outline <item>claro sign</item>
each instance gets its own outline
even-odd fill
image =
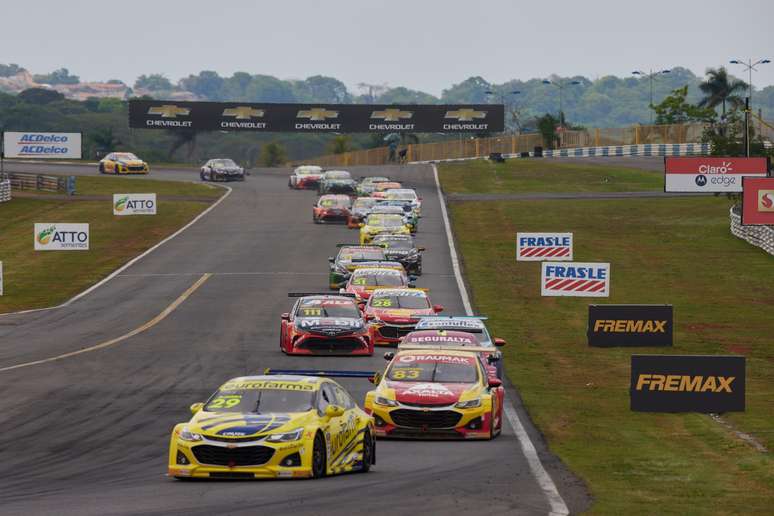
[[[743,187],[742,182],[742,177],[766,177],[769,169],[769,158],[755,157],[751,158],[739,157],[716,157],[705,156],[701,157],[665,157],[665,192],[705,192],[709,193],[718,192],[742,192]]]
[[[118,216],[135,215],[155,215],[157,211],[156,193],[150,193],[146,194],[113,194],[113,214]]]
[[[60,250],[89,250],[89,223],[34,223],[34,249],[39,251]]]
[[[81,151],[82,137],[81,133],[54,133],[32,132],[5,132],[3,136],[3,144],[5,157],[10,158],[72,159],[80,159],[82,155]]]
[[[632,411],[661,412],[692,412],[717,413],[745,410],[745,357],[737,356],[667,355],[632,355],[631,361],[630,399]]]

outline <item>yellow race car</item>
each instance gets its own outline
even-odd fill
[[[360,245],[369,244],[376,235],[383,234],[400,234],[411,235],[411,228],[406,223],[404,217],[398,214],[370,214],[366,219],[365,223],[360,223]]]
[[[126,152],[114,152],[109,154],[99,162],[99,172],[103,174],[107,173],[120,174],[149,174],[149,165],[132,153]]]
[[[196,403],[191,406],[193,417],[189,422],[176,425],[171,436],[168,460],[168,475],[177,478],[220,478],[243,479],[288,477],[299,478],[317,478],[332,474],[354,471],[367,472],[375,461],[374,419],[360,409],[346,390],[334,381],[322,376],[365,377],[374,374],[363,372],[312,372],[268,371],[266,375],[239,377],[227,381],[204,403]]]

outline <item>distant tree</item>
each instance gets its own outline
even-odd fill
[[[345,135],[336,135],[332,141],[330,147],[332,154],[342,154],[347,152],[351,150],[350,143],[350,137]]]
[[[316,102],[337,103],[350,103],[352,98],[344,83],[334,78],[318,75],[309,77],[303,81],[295,81],[293,85],[294,95],[300,100]]]
[[[195,130],[178,130],[174,131],[169,131],[175,137],[168,152],[168,158],[171,162],[175,153],[184,146],[189,147],[186,155],[189,160],[193,154],[196,146],[196,140],[197,134]]]
[[[68,68],[61,68],[48,74],[36,75],[33,76],[34,81],[38,83],[51,85],[70,84],[77,84],[81,81],[78,76],[70,74]]]
[[[0,64],[0,77],[10,77],[15,75],[26,70],[17,64],[12,63],[7,65],[5,64]]]
[[[269,167],[274,167],[283,164],[286,160],[286,152],[284,147],[280,144],[275,142],[271,142],[263,146],[261,153],[261,161],[264,166]]]
[[[214,71],[203,71],[196,75],[190,75],[186,78],[180,80],[180,86],[184,89],[209,100],[222,100],[223,88],[225,80]]]
[[[549,149],[553,149],[555,144],[558,140],[556,130],[560,123],[559,119],[548,113],[537,119],[536,123],[538,131],[542,136],[545,147]]]
[[[65,99],[64,95],[54,90],[45,88],[30,88],[19,93],[17,98],[31,104],[48,104],[52,102],[60,101]]]
[[[151,74],[149,75],[142,75],[138,77],[134,84],[134,89],[146,89],[152,91],[165,91],[172,90],[174,87],[172,83],[165,77],[161,74]]]
[[[686,101],[688,85],[676,89],[659,104],[653,107],[657,116],[655,123],[660,125],[663,124],[678,124],[692,122],[708,122],[714,120],[716,115],[714,109],[699,107]]]
[[[396,88],[390,88],[376,99],[379,103],[390,104],[437,104],[441,100],[434,96],[421,91],[413,90],[403,87],[398,87]]]
[[[116,149],[122,143],[116,136],[112,127],[103,127],[95,130],[87,135],[94,145],[95,149],[99,154],[101,156]]]
[[[715,108],[720,104],[722,107],[722,118],[726,119],[726,102],[730,103],[734,107],[739,107],[744,105],[744,100],[738,93],[744,92],[748,88],[748,84],[741,80],[729,76],[725,67],[721,67],[717,69],[707,69],[707,79],[699,85],[699,89],[703,92],[705,96],[698,104],[699,107]]]
[[[471,77],[460,83],[454,85],[448,89],[443,90],[441,99],[445,102],[452,103],[487,103],[488,97],[485,91],[490,91],[492,86],[480,76]]]

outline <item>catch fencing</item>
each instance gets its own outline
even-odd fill
[[[0,202],[6,202],[11,200],[11,185],[10,181],[6,180],[2,180],[0,183]]]
[[[774,256],[774,226],[762,225],[741,225],[741,208],[738,206],[733,206],[730,210],[730,227],[731,233],[739,238],[744,240],[753,245],[762,249],[768,253]]]
[[[74,194],[75,190],[75,178],[72,176],[56,176],[16,172],[6,173],[6,177],[13,189],[20,190],[35,190],[52,192],[57,193],[66,193],[70,195]]]
[[[403,145],[398,147],[405,154],[402,158],[396,151],[392,157],[388,147],[354,151],[308,159],[302,162],[315,164],[325,167],[341,167],[361,165],[381,165],[402,162],[421,162],[479,158],[494,153],[506,155],[517,155],[531,152],[537,147],[545,147],[543,135],[535,133],[522,134],[505,135],[488,138],[475,138],[463,137],[432,143]],[[675,124],[671,125],[637,126],[622,128],[600,128],[577,130],[564,130],[557,133],[558,149],[566,149],[592,147],[697,143],[701,141],[705,124]],[[301,161],[289,163],[298,166]]]

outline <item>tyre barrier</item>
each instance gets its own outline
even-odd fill
[[[11,200],[11,184],[9,180],[0,181],[0,202],[6,202]]]
[[[774,226],[762,225],[741,225],[741,208],[738,206],[733,206],[730,210],[730,230],[733,235],[753,245],[762,249],[769,254],[774,255]]]

